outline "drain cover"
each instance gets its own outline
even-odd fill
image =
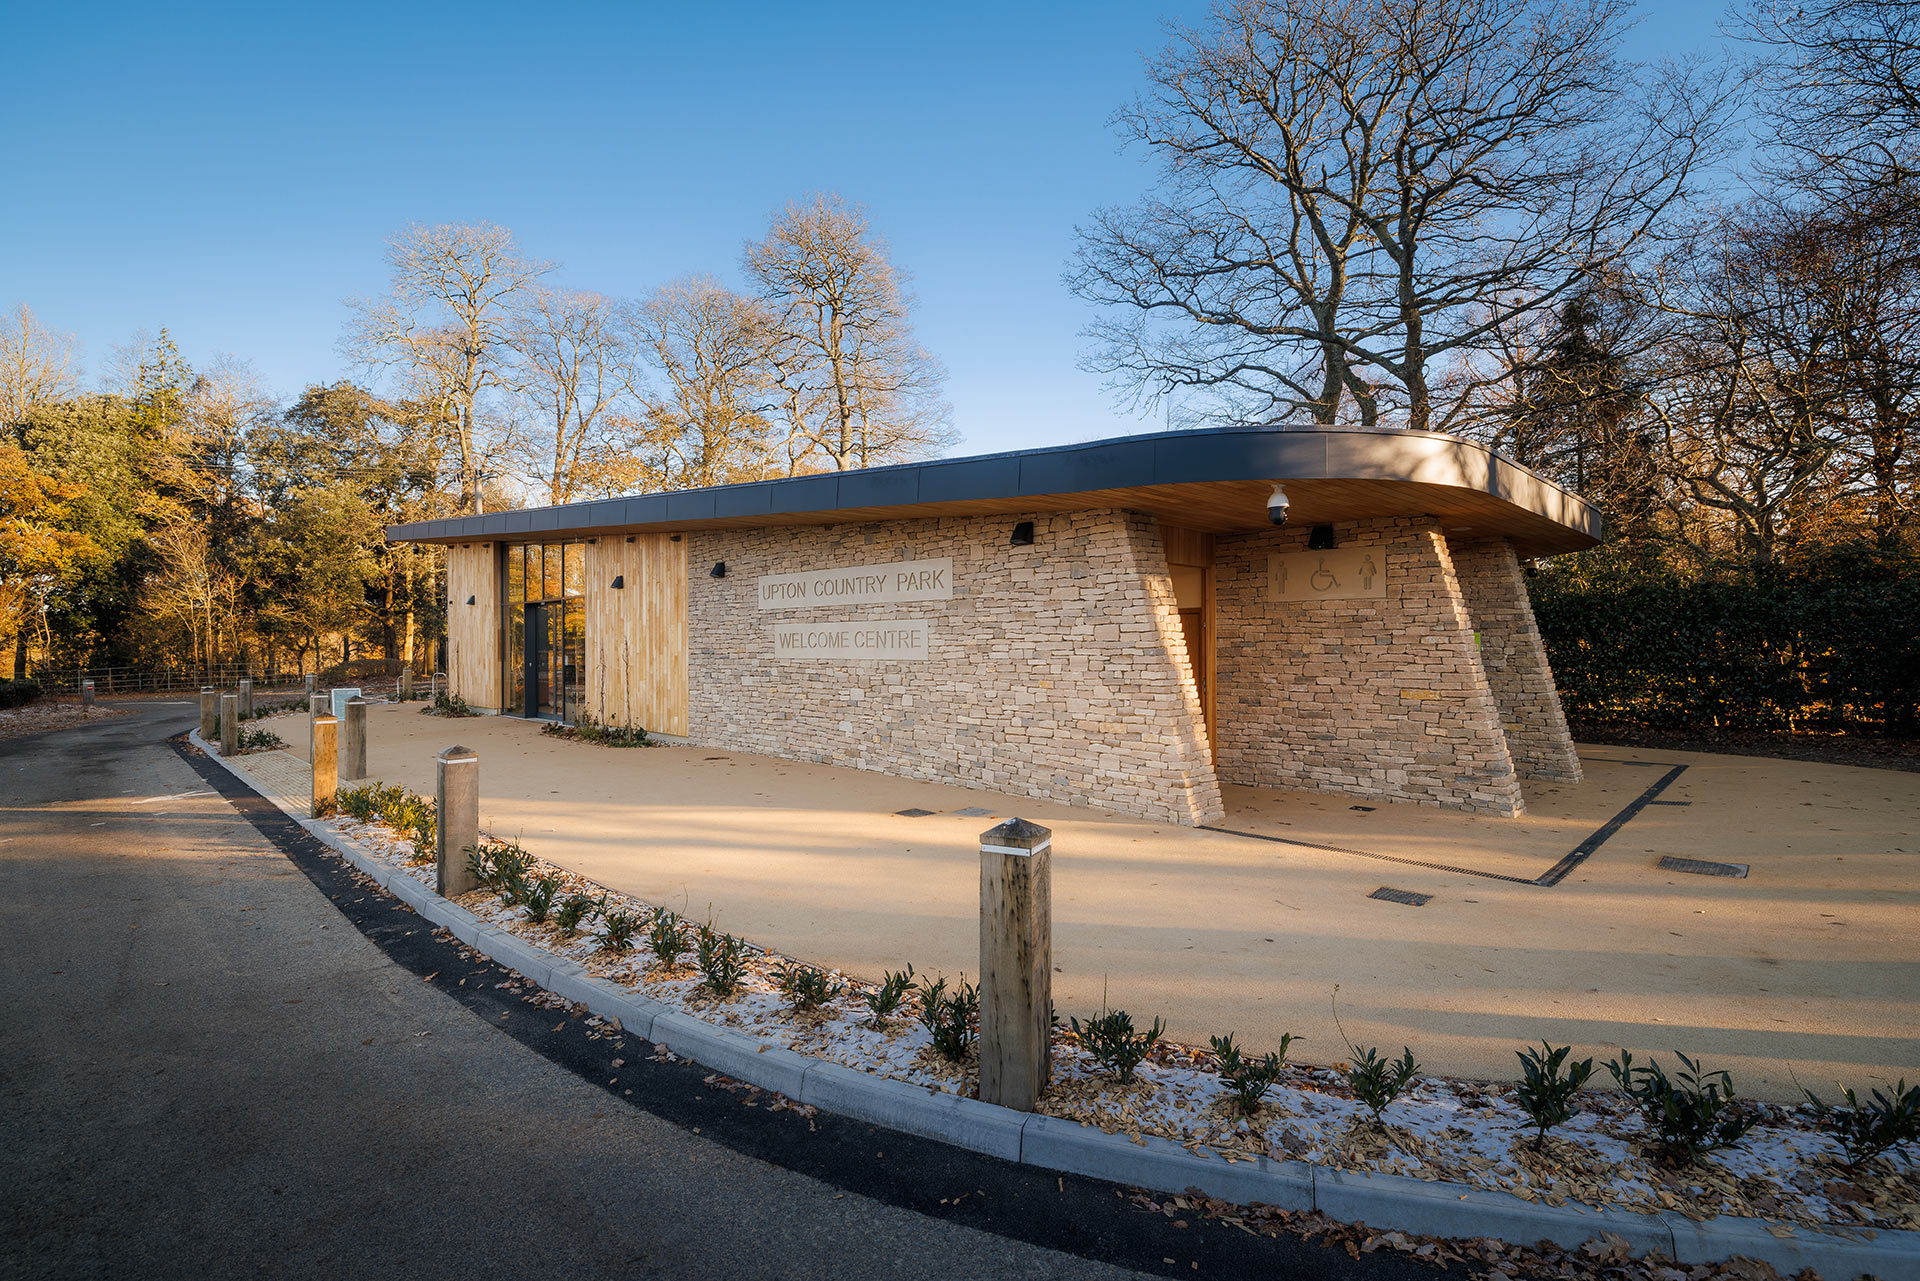
[[[919,808],[910,808],[895,812],[896,816],[915,817],[929,816],[936,812]]]
[[[993,811],[978,807],[969,807],[953,811],[954,815],[968,817],[983,817],[992,816]]]
[[[1656,865],[1659,869],[1700,875],[1735,878],[1744,878],[1748,876],[1749,866],[1744,864],[1728,863],[1669,856],[1662,856]]]
[[[1431,901],[1432,895],[1382,886],[1369,894],[1369,898],[1418,907],[1423,906]]]
[[[1352,805],[1348,809],[1358,812],[1374,812],[1377,807],[1361,805]]]

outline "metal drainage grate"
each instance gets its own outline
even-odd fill
[[[952,811],[955,816],[972,817],[985,817],[992,816],[993,810],[977,807],[970,807]]]
[[[936,812],[919,808],[910,808],[895,812],[896,816],[913,817],[917,817],[930,816]]]
[[[1348,809],[1358,812],[1374,812],[1377,807],[1361,805],[1352,805]]]
[[[1382,886],[1369,894],[1368,898],[1418,907],[1423,906],[1431,901],[1432,895]]]
[[[1669,856],[1662,856],[1656,865],[1659,869],[1700,875],[1735,878],[1747,878],[1749,865]]]

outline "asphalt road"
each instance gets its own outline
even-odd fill
[[[408,914],[296,849],[214,769],[205,775],[164,739],[189,725],[194,709],[181,703],[71,732],[0,742],[0,974],[10,1001],[0,1024],[0,1277],[562,1277],[785,1278],[1411,1275],[1411,1267],[1197,1224],[1185,1229],[1127,1206],[1106,1185],[1045,1175],[840,1120],[770,1113],[704,1083],[702,1068],[652,1063],[638,1040],[608,1044],[492,985],[504,972],[464,963]]]

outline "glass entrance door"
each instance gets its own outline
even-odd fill
[[[585,681],[584,544],[521,545],[507,549],[505,616],[509,619],[508,648],[509,696],[503,705],[525,716],[577,721],[582,710]]]

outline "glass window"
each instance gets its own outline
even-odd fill
[[[565,597],[578,597],[583,594],[585,545],[578,543],[571,543],[564,546],[564,569],[563,580]]]
[[[504,598],[509,616],[518,613],[518,605],[524,600],[525,582],[525,548],[518,546],[512,546],[506,549]]]
[[[562,598],[562,549],[559,544],[544,546],[543,599],[557,600]]]

